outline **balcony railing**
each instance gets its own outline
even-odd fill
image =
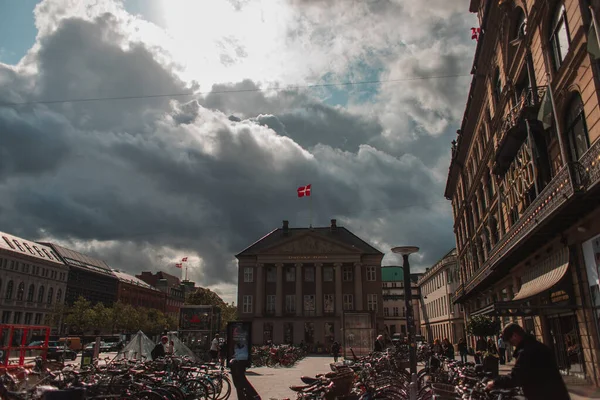
[[[581,172],[584,172],[584,179],[586,188],[589,189],[593,187],[600,182],[600,140],[596,140],[588,150],[582,156],[579,161],[579,165],[581,168]]]
[[[458,286],[453,296],[452,301],[453,303],[458,299],[464,294],[464,285],[462,284]]]
[[[483,265],[465,286],[465,292],[469,292],[475,288],[482,280],[490,274],[495,265],[525,237],[531,233],[536,227],[541,222],[552,214],[574,194],[574,190],[569,177],[569,167],[567,166],[562,168],[552,180],[541,192],[525,211],[521,217],[493,248],[487,260]]]

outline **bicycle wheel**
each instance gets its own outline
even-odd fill
[[[231,382],[227,376],[223,375],[217,379],[215,380],[219,382],[220,390],[217,397],[217,400],[226,400],[230,397],[232,389],[232,385]]]
[[[164,389],[168,391],[175,400],[185,400],[185,394],[178,386],[170,384],[161,386]]]
[[[137,400],[164,400],[164,397],[160,394],[156,392],[150,390],[146,390],[139,393],[134,394],[133,397]]]
[[[180,388],[185,394],[185,399],[189,400],[204,399],[210,399],[213,397],[209,397],[209,390],[203,381],[199,379],[195,379],[186,382],[181,385]]]

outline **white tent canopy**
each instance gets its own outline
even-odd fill
[[[152,358],[151,353],[155,346],[155,345],[142,331],[138,331],[135,336],[133,336],[129,343],[118,353],[116,359],[125,359],[129,360],[147,358],[145,359],[151,360]]]

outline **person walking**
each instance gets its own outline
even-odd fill
[[[503,341],[515,347],[515,356],[516,362],[509,375],[499,376],[487,384],[487,389],[521,387],[525,396],[529,400],[570,400],[569,394],[556,363],[551,349],[531,335],[526,333],[522,327],[515,323],[510,323],[503,328],[502,335]]]
[[[332,353],[334,360],[335,363],[336,361],[337,363],[341,348],[340,344],[336,341],[334,341],[331,348]]]
[[[168,354],[168,346],[169,340],[167,336],[163,336],[160,342],[156,344],[154,348],[151,352],[151,356],[153,360],[163,357],[167,354]]]
[[[443,355],[443,349],[439,338],[436,338],[434,341],[432,349],[432,352],[436,355]]]
[[[464,338],[460,338],[458,345],[458,350],[460,355],[461,361],[461,362],[466,363],[467,361],[468,347],[466,342]]]
[[[476,342],[475,353],[475,363],[480,365],[483,361],[483,353],[487,351],[487,344],[484,338],[483,337],[479,337]]]
[[[442,344],[443,349],[443,353],[445,357],[451,360],[455,360],[455,351],[454,347],[451,343],[447,337],[443,341],[443,346]]]
[[[376,339],[374,347],[374,352],[383,352],[384,350],[384,344],[383,337],[384,336],[380,335],[377,337],[377,341]]]
[[[503,365],[506,363],[506,345],[503,339],[502,340],[502,336],[501,335],[498,339],[498,349],[500,361],[500,364]]]
[[[210,351],[211,361],[215,363],[218,359],[219,352],[220,346],[219,338],[219,334],[216,334],[214,338],[211,343]]]

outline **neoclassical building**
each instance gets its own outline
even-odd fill
[[[355,347],[370,347],[375,331],[383,331],[381,276],[381,261],[384,254],[332,220],[330,227],[300,228],[290,228],[287,221],[283,221],[282,227],[274,230],[237,255],[239,268],[238,283],[238,314],[241,320],[251,321],[253,326],[253,342],[258,345],[272,339],[274,343],[330,344],[334,339]],[[344,320],[347,328],[344,332]]]
[[[460,266],[460,283],[453,300],[464,305],[466,317],[483,314],[495,316],[503,322],[516,321],[552,348],[562,373],[575,380],[600,384],[599,287],[600,249],[600,68],[594,50],[598,35],[591,28],[600,15],[600,2],[572,0],[470,0],[470,11],[478,14],[481,29],[472,68],[472,78],[462,125],[454,142],[445,195],[452,202],[458,262]]]

